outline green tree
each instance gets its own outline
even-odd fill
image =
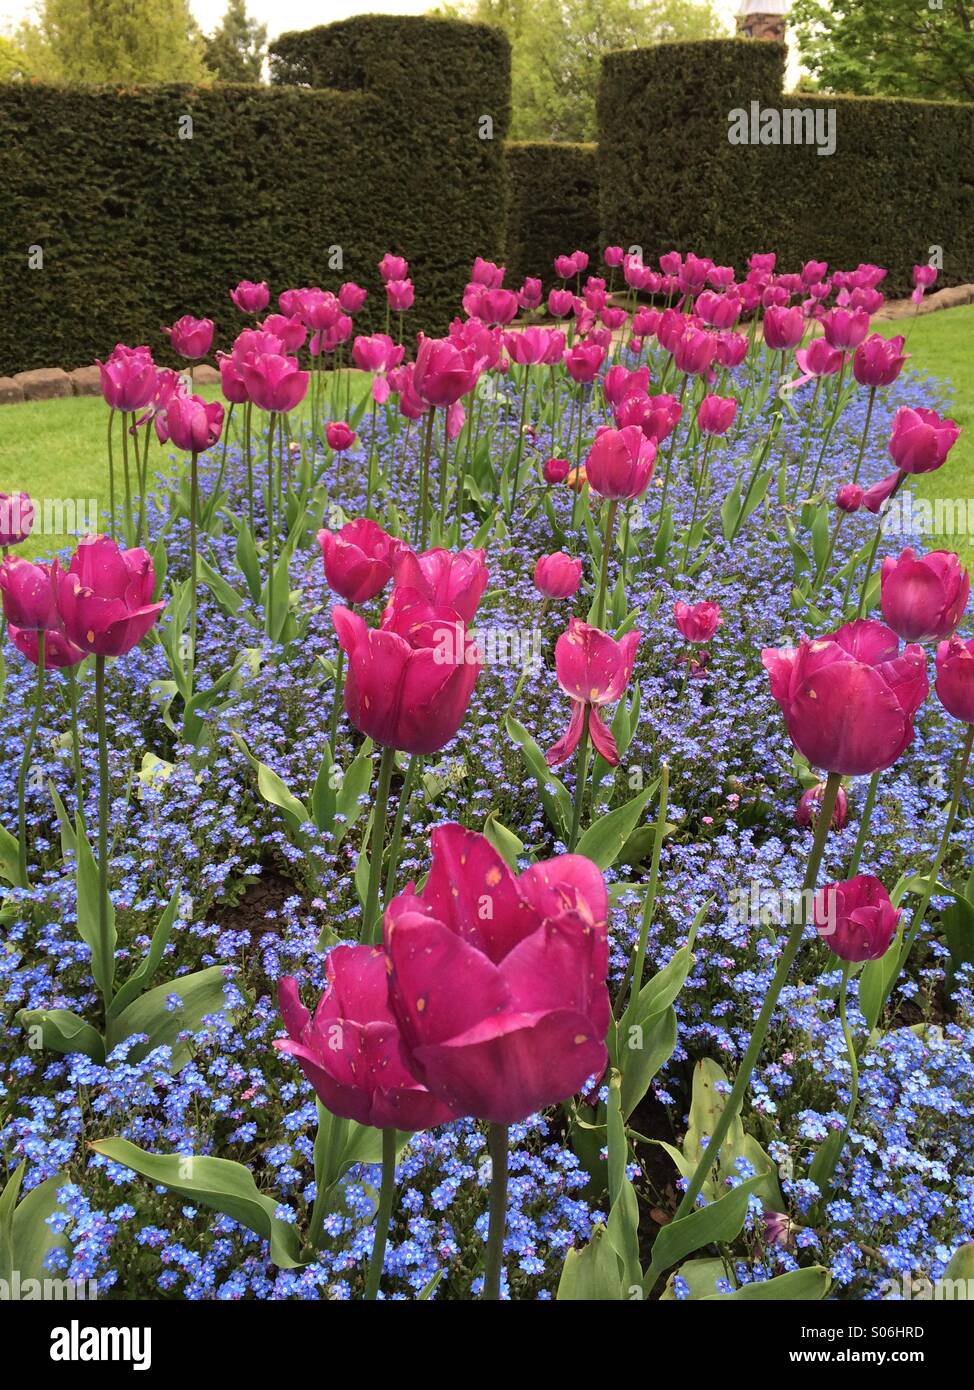
[[[597,139],[596,100],[602,55],[612,49],[645,46],[662,41],[721,37],[725,31],[709,0],[467,0],[453,8],[453,13],[504,29],[512,43],[512,139],[585,141]]]
[[[96,0],[43,0],[36,23],[27,23],[20,28],[16,41],[25,54],[31,75],[44,80],[91,83],[196,82],[210,77],[204,62],[202,37],[190,13],[188,0]]]
[[[248,17],[245,0],[228,0],[227,8],[220,25],[206,41],[205,56],[208,68],[222,81],[240,83],[256,83],[261,80],[262,68],[266,48],[267,28]]]
[[[788,18],[799,45],[802,62],[823,90],[856,94],[974,101],[974,3],[970,0],[828,0],[796,0]]]
[[[14,42],[8,38],[0,36],[0,81],[6,81],[22,79],[31,76],[30,66],[28,58],[22,49]]]

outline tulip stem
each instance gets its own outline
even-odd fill
[[[18,795],[19,867],[20,886],[28,888],[26,804],[26,787],[32,753],[38,729],[43,699],[45,672],[45,647],[46,633],[43,628],[37,631],[37,655],[34,705],[30,725],[25,742],[19,770],[17,789]]]
[[[367,1302],[376,1300],[380,1283],[392,1210],[395,1187],[396,1150],[397,1131],[393,1128],[382,1129],[382,1171],[373,1247],[370,1260],[364,1297]]]
[[[843,353],[836,385],[833,406],[823,439],[819,457],[816,463],[809,489],[809,495],[814,496],[821,469],[830,440],[838,417],[847,359],[847,355]]]
[[[680,420],[678,419],[673,425],[663,478],[663,486],[658,514],[658,521],[655,541],[658,542],[663,523],[664,515],[669,491],[670,479],[676,444],[676,437]],[[683,401],[686,393],[689,377],[685,375],[678,394],[678,402],[682,411]]]
[[[585,704],[583,711],[583,725],[578,750],[576,782],[572,822],[567,852],[573,853],[578,841],[583,802],[587,783],[589,755],[589,740],[588,717],[591,706]]]
[[[250,530],[254,532],[255,523],[254,500],[254,484],[252,450],[252,403],[247,400],[244,410],[244,428],[248,502],[248,518]]]
[[[73,771],[75,777],[76,813],[79,823],[84,829],[84,793],[80,751],[78,712],[78,686],[75,668],[69,667],[66,673],[71,724]]]
[[[658,889],[660,859],[663,840],[665,836],[669,788],[669,764],[663,761],[661,769],[659,810],[656,824],[649,882],[644,900],[639,936],[636,950],[628,963],[624,979],[616,1000],[614,1012],[617,1016],[627,995],[629,1000],[626,1010],[627,1014],[633,1008],[640,992],[648,941],[648,933],[653,920]]]
[[[878,519],[869,553],[867,557],[862,584],[860,591],[856,614],[857,620],[863,616],[867,592],[882,533],[882,513]],[[888,502],[893,499],[908,475],[901,470],[889,495]],[[842,611],[844,615],[855,572],[854,565],[848,578],[846,591],[843,600]]]
[[[96,719],[98,735],[99,782],[98,802],[99,806],[98,827],[99,925],[99,936],[103,969],[107,972],[109,982],[105,991],[106,1009],[111,1001],[111,988],[110,981],[114,966],[113,954],[109,937],[109,886],[108,861],[109,781],[108,748],[106,721],[106,656],[99,654],[95,658],[96,688]]]
[[[806,904],[809,892],[815,888],[841,780],[839,773],[829,772],[821,802],[813,844],[805,872],[802,896],[803,909],[789,934],[756,1022],[730,1094],[676,1212],[674,1220],[679,1220],[693,1211],[698,1196],[719,1155],[730,1126],[739,1114],[775,1008],[800,945],[806,925]],[[650,1287],[662,1269],[652,1261],[645,1287]]]
[[[488,1150],[491,1161],[491,1184],[489,1206],[489,1224],[482,1298],[487,1301],[499,1301],[507,1205],[508,1171],[508,1126],[490,1123],[488,1133]]]
[[[395,766],[395,747],[384,745],[381,756],[377,791],[374,807],[368,885],[363,918],[362,941],[373,944],[380,936],[375,927],[378,911],[385,829],[392,777]]]
[[[198,598],[197,594],[198,582],[198,524],[197,520],[199,493],[198,453],[194,450],[191,454],[190,535],[190,557],[191,561],[190,584],[190,645],[189,654],[191,671],[195,671]]]
[[[389,903],[393,895],[401,847],[402,831],[406,809],[411,795],[416,773],[421,765],[421,754],[412,754],[408,762],[399,798],[390,847],[383,898],[383,904]]]
[[[376,426],[377,402],[373,394],[371,413],[369,450],[367,468],[367,496],[366,517],[370,518],[374,516],[373,498],[376,486],[375,472],[376,452]]]
[[[428,411],[420,464],[420,495],[414,532],[421,549],[425,549],[428,535],[429,517],[429,471],[435,415],[434,407],[430,406]]]
[[[268,567],[266,621],[266,631],[268,636],[273,638],[274,596],[274,581],[276,538],[274,486],[274,452],[273,448],[275,415],[270,411],[267,444],[267,485]]]
[[[709,450],[713,436],[709,433],[706,438],[695,490],[691,522],[686,534],[686,539],[681,564],[681,572],[685,573],[693,534],[697,521],[699,503],[703,485],[706,475]]]
[[[513,483],[508,514],[509,522],[513,516],[520,484],[520,473],[523,450],[524,430],[530,381],[529,366],[524,367],[525,378],[521,398],[521,408],[515,454]]]
[[[887,997],[905,966],[928,909],[941,869],[958,811],[962,791],[974,744],[974,723],[966,726],[966,733],[954,782],[953,793],[944,828],[935,858],[923,892],[903,941],[901,949],[898,969],[887,993]]]
[[[594,627],[601,629],[604,618],[608,577],[609,554],[611,550],[618,507],[617,499],[611,499],[608,504],[606,514],[602,556]]]
[[[863,807],[856,842],[847,869],[845,877],[850,880],[857,875],[869,828],[872,812],[875,804],[880,776],[881,769],[874,772],[871,776],[866,798]]]
[[[109,469],[109,493],[110,525],[111,537],[113,541],[117,541],[116,504],[115,471],[113,441],[113,426],[115,415],[115,407],[110,410],[108,423],[107,438]]]
[[[858,1103],[859,1087],[859,1067],[855,1041],[849,1026],[847,1000],[853,962],[843,961],[842,979],[839,996],[839,1008],[840,1020],[849,1060],[851,1076],[850,1097],[843,1128],[834,1148],[829,1154],[823,1171],[814,1177],[823,1202],[828,1195],[833,1176],[849,1134]]]
[[[128,428],[126,416],[126,412],[122,411],[122,420],[123,463],[125,507],[125,520],[124,533],[126,544],[131,546],[133,542],[131,484],[128,437]]]
[[[808,445],[811,431],[815,416],[818,398],[823,380],[823,376],[817,376],[799,452],[799,467],[796,475],[792,499],[793,506],[797,501],[807,458]]]

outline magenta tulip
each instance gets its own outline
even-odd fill
[[[878,334],[873,334],[860,343],[853,356],[853,373],[859,384],[872,388],[884,387],[891,384],[899,375],[909,355],[902,352],[905,340],[901,335],[886,339]]]
[[[347,523],[337,532],[324,529],[317,533],[322,554],[325,577],[331,589],[348,603],[361,604],[375,597],[392,579],[394,560],[402,544],[388,535],[376,522],[367,518],[360,518]]]
[[[965,642],[955,634],[938,646],[936,657],[936,693],[945,710],[955,718],[969,724],[974,724],[974,638]]]
[[[86,653],[72,644],[59,630],[50,628],[38,630],[22,629],[11,623],[8,627],[9,636],[17,649],[35,666],[39,665],[40,649],[39,637],[42,631],[44,638],[44,666],[49,669],[66,669],[76,666],[85,659]]]
[[[389,995],[410,1064],[428,1088],[455,1112],[498,1124],[510,1124],[572,1096],[592,1077],[600,1077],[608,1061],[604,1038],[609,1025],[607,897],[602,875],[591,861],[575,854],[541,862],[516,877],[485,837],[453,824],[432,831],[432,867],[421,894],[412,885],[388,905],[383,934],[390,966]]]
[[[817,931],[833,953],[842,960],[849,962],[877,960],[886,954],[895,935],[901,912],[893,907],[886,889],[878,878],[871,875],[859,875],[843,882],[829,884],[818,890],[814,900],[813,915]]]
[[[558,766],[570,757],[577,747],[587,720],[589,733],[596,749],[607,762],[614,766],[620,761],[614,736],[599,714],[600,707],[619,700],[629,683],[641,634],[637,631],[628,632],[620,642],[602,631],[573,617],[568,628],[558,639],[555,650],[556,674],[560,686],[573,702],[572,715],[566,732],[545,755],[549,766]]]
[[[413,385],[420,398],[432,407],[449,407],[473,390],[485,360],[470,349],[459,350],[449,339],[435,339],[420,335],[413,375]]]
[[[686,324],[674,340],[671,350],[676,367],[685,374],[696,375],[705,374],[709,369],[714,358],[715,346],[715,339],[713,335],[698,328],[691,324]]]
[[[156,387],[156,368],[148,347],[129,348],[119,343],[105,362],[98,361],[103,396],[108,406],[121,411],[134,411],[142,409],[152,400]]]
[[[205,357],[211,348],[214,334],[214,322],[208,318],[197,319],[189,315],[184,315],[169,327],[163,327],[162,331],[169,337],[173,350],[179,355],[191,360]]]
[[[367,298],[367,290],[353,282],[346,282],[339,288],[338,299],[342,309],[348,314],[353,315],[361,309]]]
[[[826,342],[834,349],[847,350],[857,348],[866,336],[869,329],[870,315],[864,310],[853,310],[837,307],[826,312],[820,320]]]
[[[67,569],[62,571],[56,559],[52,565],[52,577],[57,607],[67,639],[86,653],[102,656],[122,656],[139,643],[156,621],[165,605],[154,601],[155,575],[151,557],[141,547],[122,551],[108,536],[101,535],[81,539]]]
[[[384,282],[392,280],[402,280],[407,277],[409,268],[408,263],[403,257],[390,253],[386,253],[378,264],[380,274]]]
[[[385,290],[388,306],[394,312],[406,312],[413,307],[415,295],[414,287],[412,281],[408,279],[390,280],[385,283]]]
[[[357,436],[355,431],[344,421],[332,421],[326,426],[325,435],[329,448],[336,452],[345,452],[355,443]]]
[[[269,354],[264,356],[253,356],[243,361],[241,369],[250,399],[260,408],[270,412],[285,413],[290,411],[303,401],[308,389],[310,374],[300,369],[297,359],[289,356]]]
[[[199,453],[215,444],[221,436],[224,411],[221,402],[207,402],[199,396],[173,395],[166,408],[166,425],[170,441],[178,448],[193,453]]]
[[[238,363],[233,356],[218,351],[217,358],[221,381],[221,390],[226,400],[232,404],[242,404],[249,400],[246,385]]]
[[[542,469],[545,482],[551,485],[560,484],[566,480],[571,469],[570,460],[553,457],[547,460]]]
[[[835,504],[839,509],[847,514],[853,514],[859,510],[863,503],[864,497],[864,489],[857,484],[849,483],[838,488],[835,497]]]
[[[674,605],[674,620],[679,631],[684,638],[691,643],[702,644],[709,641],[723,621],[719,604],[711,601],[704,601],[692,606],[678,600]]]
[[[806,347],[797,349],[795,353],[796,362],[801,372],[808,377],[818,378],[834,374],[839,370],[842,364],[843,354],[841,350],[832,347],[825,338],[815,338]]]
[[[11,494],[0,492],[0,548],[4,548],[22,543],[32,532],[35,518],[35,511],[33,501],[25,491]]]
[[[455,1115],[450,1108],[430,1094],[405,1063],[399,1029],[389,1005],[388,964],[385,952],[373,946],[343,944],[330,951],[325,963],[327,985],[312,1016],[300,1001],[296,980],[283,976],[278,985],[279,1008],[289,1038],[274,1040],[276,1050],[295,1057],[322,1104],[331,1114],[376,1128],[416,1131],[442,1123]]]
[[[771,693],[782,710],[791,741],[813,766],[844,775],[867,775],[890,766],[914,740],[913,718],[929,690],[923,648],[912,644],[900,652],[896,633],[881,623],[863,618],[847,624],[830,636],[812,640],[804,638],[798,648],[764,649],[761,657],[770,677]]]
[[[732,397],[723,398],[709,393],[702,398],[697,413],[697,424],[702,434],[723,435],[728,431],[733,423],[736,414],[737,404],[736,398]]]
[[[393,559],[396,589],[408,596],[410,602],[421,601],[429,605],[455,609],[465,623],[472,623],[488,580],[484,549],[454,552],[441,548],[418,554],[403,545]]]
[[[56,605],[50,568],[47,564],[31,562],[18,556],[9,556],[0,563],[0,594],[4,616],[8,622],[23,630],[36,631],[61,627]]]
[[[921,407],[915,408],[903,407],[897,411],[893,421],[888,447],[888,452],[901,471],[913,474],[931,472],[942,466],[960,433],[960,429],[952,419],[940,417],[935,411]]]
[[[938,550],[918,557],[912,548],[906,547],[897,558],[885,557],[881,569],[881,604],[884,621],[905,642],[942,641],[953,633],[965,611],[970,590],[970,577],[955,553]]]
[[[256,283],[243,279],[230,293],[230,297],[235,306],[243,313],[254,314],[262,312],[269,305],[270,295],[267,282]]]
[[[570,597],[576,593],[580,585],[582,570],[582,561],[580,557],[571,557],[561,551],[548,555],[543,555],[538,558],[534,571],[534,583],[539,592],[547,598],[560,599]]]
[[[805,327],[805,319],[800,307],[786,308],[782,306],[772,306],[765,311],[763,322],[763,333],[766,346],[774,350],[791,350],[801,341]]]
[[[277,337],[282,345],[278,351],[290,354],[296,353],[305,344],[308,334],[308,327],[300,316],[286,316],[282,314],[270,314],[260,324],[261,329]]]
[[[819,782],[803,793],[796,808],[794,818],[795,824],[801,828],[806,828],[814,822],[819,814],[827,783]],[[841,783],[838,788],[832,816],[832,827],[837,830],[844,828],[848,817],[848,797]]]
[[[883,509],[884,505],[901,483],[904,475],[900,470],[896,470],[865,490],[862,495],[862,505],[872,514],[879,514]]]
[[[591,488],[596,494],[611,500],[627,500],[641,496],[649,485],[655,464],[656,443],[635,426],[628,426],[620,430],[604,427],[597,431],[584,465],[586,478]]]
[[[594,380],[605,358],[605,350],[599,343],[578,341],[564,353],[564,363],[569,376],[579,384],[588,384]]]
[[[332,609],[332,619],[349,663],[344,695],[345,709],[354,727],[378,744],[414,754],[427,754],[439,751],[454,738],[464,717],[482,664],[480,654],[459,613],[454,608],[411,602],[395,592],[378,629],[369,628],[359,616],[341,605]]]

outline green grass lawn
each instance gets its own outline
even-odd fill
[[[26,490],[38,498],[96,499],[100,510],[107,506],[106,408],[100,398],[86,397],[0,407],[0,491]],[[906,332],[909,368],[948,383],[952,394],[951,414],[964,429],[945,466],[938,472],[916,479],[915,494],[928,500],[974,498],[974,309],[972,305],[878,326],[885,336]],[[930,537],[930,544],[957,550],[968,564],[974,564],[974,538],[969,533]],[[68,537],[37,536],[22,548],[24,554],[44,554],[67,543]],[[368,388],[369,377],[355,372],[353,396],[359,400]],[[212,398],[219,394],[217,388],[204,388],[202,394]],[[149,460],[160,458],[153,445]]]
[[[68,398],[0,407],[0,492],[26,491],[33,497],[87,505],[89,499],[96,502],[99,513],[108,508],[107,430],[109,413],[101,397]],[[28,557],[50,554],[70,543],[71,536],[41,535],[31,537],[17,552]],[[352,375],[353,407],[368,390],[371,376],[355,371]],[[160,448],[154,441],[150,446],[150,472],[161,469],[171,448]],[[121,479],[121,445],[117,418],[115,432],[116,479]],[[218,387],[199,387],[199,393],[208,399],[222,398]],[[303,406],[292,420],[292,429],[298,429],[303,416]]]

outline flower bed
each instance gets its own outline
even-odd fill
[[[18,561],[13,527],[1,579],[8,629],[3,738],[3,1154],[45,1246],[44,1269],[123,1298],[451,1298],[702,1297],[769,1280],[768,1297],[880,1297],[904,1277],[938,1279],[974,1234],[969,850],[970,656],[950,634],[963,620],[968,590],[958,566],[889,559],[920,539],[891,529],[908,474],[950,462],[946,402],[912,379],[901,343],[868,337],[880,271],[781,273],[763,256],[738,276],[687,254],[651,271],[608,252],[622,295],[560,257],[549,326],[539,326],[540,285],[505,291],[501,271],[478,261],[450,339],[409,346],[378,334],[354,341],[352,360],[375,374],[371,397],[347,419],[341,376],[319,370],[353,338],[357,293],[284,292],[277,315],[219,359],[230,418],[190,396],[141,351],[116,349],[102,371],[114,423],[112,539],[84,540],[52,575]],[[177,353],[209,356],[213,326],[182,319],[170,334]],[[265,288],[243,284],[233,294],[244,315],[266,315]],[[392,320],[409,268],[385,258]],[[292,439],[288,412],[308,395],[313,424]],[[843,649],[823,637],[862,621]],[[314,1028],[303,1011],[326,994]]]

